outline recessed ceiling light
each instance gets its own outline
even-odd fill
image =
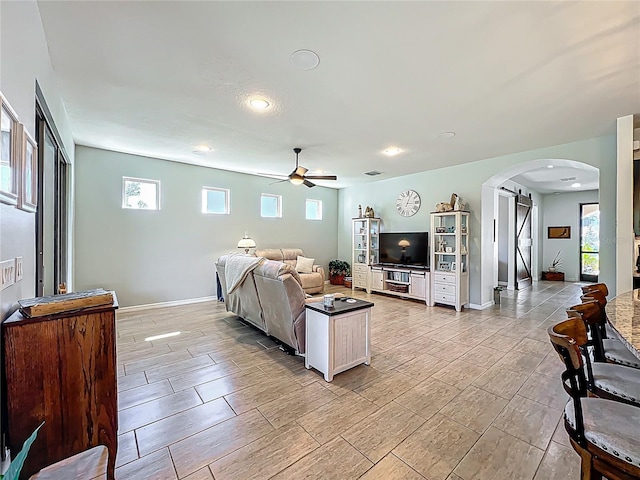
[[[320,61],[319,56],[314,52],[310,50],[305,49],[301,49],[296,51],[291,54],[290,59],[291,63],[296,67],[303,70],[310,70],[315,68],[319,65]]]
[[[581,183],[577,182],[575,183],[574,183],[570,186],[573,188],[577,188],[581,187]]]
[[[402,151],[400,148],[396,147],[389,147],[383,151],[384,154],[388,156],[394,156],[402,152]]]
[[[249,100],[249,104],[253,109],[260,110],[265,110],[269,108],[270,104],[266,99],[262,98],[253,98]]]
[[[455,137],[456,133],[452,131],[448,131],[450,132],[441,132],[438,136],[439,139],[449,139]]]
[[[210,152],[214,149],[208,145],[204,144],[200,144],[195,146],[195,151],[203,153]]]
[[[550,169],[554,168],[554,165],[547,165],[547,168]]]

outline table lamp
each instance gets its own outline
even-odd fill
[[[245,250],[245,254],[249,254],[249,249],[257,247],[255,241],[248,236],[247,232],[245,232],[244,237],[238,242],[237,247]]]

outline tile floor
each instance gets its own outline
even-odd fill
[[[419,302],[356,291],[355,296],[373,301],[372,340],[372,363],[337,375],[332,383],[326,383],[318,372],[305,370],[303,358],[283,354],[274,342],[225,311],[223,304],[215,302],[118,313],[119,448],[116,473],[119,480],[335,479],[392,480],[399,479],[462,480],[539,480],[579,478],[579,459],[570,446],[560,420],[567,397],[560,385],[561,364],[549,343],[545,328],[565,317],[564,308],[579,302],[579,286],[567,283],[541,282],[523,292],[503,292],[501,306],[482,311],[466,310],[460,313],[445,307],[430,308]],[[145,337],[179,331],[178,336],[147,342]]]

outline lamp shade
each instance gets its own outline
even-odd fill
[[[409,241],[405,239],[401,239],[398,244],[401,247],[405,248],[410,246],[410,242]]]
[[[237,247],[241,249],[245,249],[245,253],[249,254],[248,253],[249,249],[257,247],[256,246],[256,244],[254,240],[250,238],[247,234],[247,232],[245,232],[245,234],[243,238],[238,242]]]

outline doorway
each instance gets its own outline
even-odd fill
[[[599,270],[599,231],[600,227],[599,216],[599,203],[580,203],[580,248],[579,252],[580,264],[580,281],[594,282],[598,282]]]
[[[36,140],[38,144],[38,206],[36,214],[36,296],[48,296],[58,293],[58,286],[62,283],[67,283],[67,253],[68,177],[68,164],[54,124],[49,121],[50,115],[46,115],[47,108],[38,97],[36,108]]]

